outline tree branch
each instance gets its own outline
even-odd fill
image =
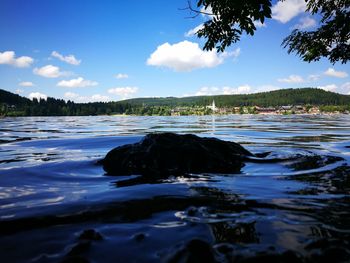
[[[195,15],[193,16],[185,17],[188,18],[195,18],[199,16],[201,14],[210,16],[214,16],[214,14],[208,12],[204,12],[200,10],[198,10],[192,7],[191,2],[192,1],[187,1],[188,5],[188,6],[184,8],[182,8],[178,9],[183,11],[186,10],[191,10],[189,11],[195,13]]]

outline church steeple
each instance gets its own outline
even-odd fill
[[[205,107],[211,109],[213,112],[218,110],[217,109],[217,108],[215,104],[215,101],[213,100],[211,105]]]

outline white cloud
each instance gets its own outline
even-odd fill
[[[138,87],[115,87],[117,88],[112,88],[108,90],[108,93],[115,95],[121,96],[123,99],[128,98],[137,93],[138,91]]]
[[[250,93],[251,89],[252,88],[248,85],[243,85],[236,87],[232,87],[228,86],[218,87],[214,86],[210,87],[204,86],[206,87],[202,87],[193,95],[197,96],[201,96],[218,95],[224,95],[241,94],[245,94]],[[191,96],[190,94],[186,94],[183,96]]]
[[[78,79],[64,80],[63,80],[57,83],[57,86],[62,87],[72,88],[83,87],[94,86],[98,85],[98,82],[89,80],[84,80],[84,78],[80,77],[76,78]]]
[[[301,76],[297,75],[291,75],[287,78],[278,79],[279,82],[290,83],[303,83],[304,81],[304,80]]]
[[[268,92],[271,91],[282,89],[282,88],[277,86],[271,85],[260,85],[262,86],[258,86],[257,89],[256,87],[252,93]]]
[[[27,81],[23,81],[25,82],[21,82],[17,85],[24,87],[31,87],[35,86],[35,84],[31,82]]]
[[[108,96],[97,94],[95,94],[91,96],[91,101],[100,102],[105,102],[110,101],[110,98]]]
[[[285,1],[278,1],[272,8],[272,18],[279,21],[283,23],[286,23],[301,13],[305,12],[306,8],[306,4],[305,0],[289,0]]]
[[[342,88],[350,91],[350,82],[347,82],[343,84],[342,87]]]
[[[96,102],[105,102],[110,101],[110,98],[107,96],[99,94],[95,94],[91,96],[82,96],[76,93],[71,92],[67,92],[63,94],[65,99],[74,101],[79,103]]]
[[[203,29],[204,25],[205,24],[201,24],[197,26],[196,27],[191,29],[187,32],[185,33],[185,37],[190,37],[196,35],[196,34],[199,30]]]
[[[201,13],[203,17],[214,17],[212,8],[210,5],[205,8],[203,5],[202,8],[200,10]]]
[[[254,26],[257,28],[259,28],[266,27],[266,23],[261,23],[261,21],[260,20],[257,20],[253,21]]]
[[[48,78],[55,78],[63,76],[66,76],[70,74],[71,73],[65,72],[61,72],[59,67],[58,67],[51,65],[47,65],[40,68],[34,68],[33,73],[40,76]]]
[[[312,74],[308,76],[308,80],[311,81],[316,81],[320,79],[320,75],[314,74]]]
[[[52,57],[55,57],[59,59],[60,60],[72,65],[79,65],[81,62],[81,60],[76,59],[74,55],[70,55],[64,56],[56,51],[53,51],[51,54]]]
[[[322,86],[318,86],[318,88],[328,91],[335,92],[342,94],[349,94],[350,92],[350,82],[346,82],[339,86],[335,84],[331,84]]]
[[[308,17],[303,17],[299,19],[299,23],[297,24],[292,28],[297,29],[298,29],[302,30],[312,28],[316,26],[316,20],[312,18],[307,16]]]
[[[129,78],[128,74],[120,73],[119,73],[115,75],[115,78],[120,79],[125,79]]]
[[[241,53],[241,49],[240,48],[236,48],[236,49],[230,52],[224,52],[221,54],[221,58],[225,58],[224,59],[231,57],[237,58]]]
[[[326,91],[328,91],[335,92],[337,89],[338,88],[337,85],[333,84],[329,84],[329,85],[322,86],[318,86],[317,88],[322,89]]]
[[[202,96],[215,95],[219,94],[219,90],[221,90],[217,87],[203,87],[201,88],[193,95],[198,96]]]
[[[340,78],[344,78],[348,76],[349,75],[345,72],[341,71],[336,71],[336,70],[332,68],[328,68],[327,71],[324,72],[324,74],[328,76]]]
[[[24,90],[20,89],[16,89],[15,92],[16,94],[20,94],[24,92]]]
[[[343,84],[338,88],[337,92],[344,94],[346,94],[350,95],[350,82],[347,82]]]
[[[35,98],[39,100],[42,99],[47,100],[47,95],[43,94],[39,92],[33,92],[29,94],[28,98],[32,100]]]
[[[213,86],[209,87],[205,86],[200,88],[197,92],[193,93],[183,94],[183,97],[194,96],[200,96],[221,95],[230,95],[249,94],[263,92],[268,92],[270,91],[282,89],[281,87],[270,85],[263,85],[255,87],[253,87],[247,84],[243,85],[242,85],[235,87],[225,86],[221,87]]]
[[[198,44],[188,41],[183,41],[172,45],[168,43],[165,43],[157,47],[156,51],[151,54],[147,61],[147,65],[162,67],[167,67],[179,72],[187,72],[191,71],[195,69],[204,68],[211,68],[223,63],[224,59],[223,55],[219,56],[214,50],[210,51],[204,51],[200,48]]]
[[[302,76],[298,75],[291,74],[293,75],[290,75],[286,78],[281,78],[277,79],[278,82],[287,83],[298,83],[313,82],[319,80],[321,76],[317,74],[311,74],[304,78]]]
[[[244,85],[240,86],[236,88],[228,87],[224,87],[222,88],[223,92],[224,95],[241,94],[246,94],[250,92],[251,91],[251,87],[248,85]]]
[[[73,100],[79,97],[79,94],[78,94],[71,92],[65,92],[64,95],[64,97],[70,100]]]
[[[13,51],[6,51],[2,53],[0,51],[0,64],[5,64],[10,65],[21,68],[28,67],[34,62],[34,59],[30,57],[26,56],[23,56],[16,58],[15,52]]]

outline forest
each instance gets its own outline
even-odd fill
[[[157,98],[138,98],[112,102],[77,103],[49,97],[45,100],[29,99],[4,90],[0,90],[0,116],[76,116],[124,114],[129,115],[160,115],[165,116],[172,115],[174,110],[181,109],[182,115],[204,115],[213,113],[206,106],[211,104],[214,99],[217,108],[240,107],[245,107],[249,108],[256,107],[275,107],[289,105],[316,106],[328,112],[337,111],[343,112],[350,110],[350,96],[331,92],[315,88],[301,88],[297,89],[287,89],[251,94],[239,95],[196,96],[179,98],[175,97]]]

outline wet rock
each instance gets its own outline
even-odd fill
[[[319,239],[311,242],[305,246],[305,249],[309,250],[316,249],[324,249],[330,245],[330,241],[328,239],[324,238],[320,239]]]
[[[319,263],[326,262],[347,262],[350,258],[349,242],[346,240],[331,239],[327,238],[323,238],[312,242],[305,246],[305,250],[310,250],[313,252],[311,258],[313,262],[321,262]]]
[[[199,263],[203,262],[212,263],[217,262],[214,255],[214,251],[209,243],[206,242],[198,239],[194,239],[190,241],[186,244],[186,245],[174,253],[167,262],[170,263],[195,263]]]
[[[323,254],[322,257],[323,262],[345,262],[350,260],[350,255],[349,251],[344,248],[338,247],[332,247],[327,249],[326,249]]]
[[[61,260],[61,263],[87,263],[91,262],[87,259],[83,257],[79,256],[71,256],[64,258],[62,262]]]
[[[221,223],[211,224],[210,226],[212,230],[214,236],[217,242],[227,242],[235,244],[259,243],[260,242],[258,234],[256,232],[255,226],[255,222],[249,223],[244,223],[234,224],[230,222],[219,222]]]
[[[80,241],[79,243],[72,247],[72,248],[67,255],[70,256],[76,256],[86,252],[90,249],[91,245],[91,242],[89,241]]]
[[[300,255],[295,252],[291,251],[287,251],[281,254],[275,253],[272,254],[268,253],[260,253],[262,254],[257,253],[255,256],[247,257],[242,257],[238,260],[236,260],[236,262],[241,263],[263,263],[267,262],[272,263],[302,263],[306,261],[300,256]]]
[[[290,176],[290,179],[297,180],[314,183],[318,183],[318,188],[322,190],[323,193],[342,194],[348,194],[350,190],[350,166],[342,165],[330,170],[326,170],[309,173],[302,173]],[[322,189],[320,188],[322,185]]]
[[[287,192],[290,194],[299,195],[317,195],[323,192],[322,191],[322,190],[317,188],[309,187],[301,189],[300,189],[296,191]]]
[[[265,158],[271,154],[271,152],[262,152],[264,153],[259,153],[255,154],[255,156],[261,158]]]
[[[84,231],[79,237],[80,240],[84,240],[99,241],[103,239],[102,235],[98,232],[93,229],[87,229],[89,230],[84,230]]]
[[[105,171],[110,175],[127,175],[136,174],[158,176],[183,174],[188,173],[238,173],[243,166],[243,158],[246,156],[252,156],[252,154],[237,143],[224,141],[214,138],[201,138],[197,136],[188,134],[186,135],[179,135],[172,133],[160,133],[158,134],[150,134],[144,137],[142,141],[138,143],[121,146],[111,150],[101,162]]]
[[[217,262],[223,262],[221,263],[231,262],[235,262],[235,254],[234,256],[235,249],[233,245],[228,243],[220,243],[213,246],[214,251],[216,251],[215,255],[216,255]]]
[[[195,207],[192,206],[190,207],[186,210],[187,215],[191,217],[196,215],[196,214],[198,211],[199,210]]]
[[[217,244],[214,246],[214,250],[215,248],[219,253],[224,254],[229,254],[233,252],[234,250],[234,246],[229,243],[219,243],[221,244]]]
[[[133,237],[137,242],[141,242],[142,241],[146,238],[146,234],[142,233],[139,233],[133,236]]]
[[[315,169],[326,166],[327,165],[344,160],[343,158],[336,156],[330,156],[310,155],[307,155],[303,156],[299,156],[301,157],[297,159],[297,161],[288,166],[295,171],[301,171]]]

